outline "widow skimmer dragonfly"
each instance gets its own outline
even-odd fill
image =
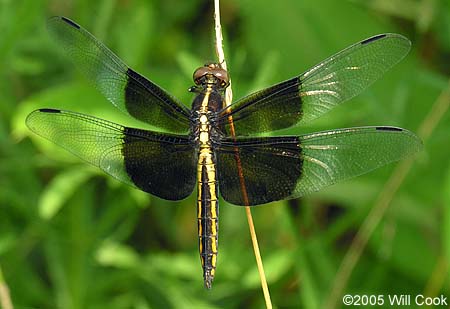
[[[314,119],[361,92],[406,55],[410,48],[410,40],[398,34],[380,34],[357,43],[332,56],[302,74],[247,96],[225,108],[223,96],[224,92],[229,83],[228,73],[217,64],[208,64],[196,70],[193,76],[195,85],[189,89],[195,94],[191,110],[161,88],[130,68],[90,33],[68,18],[54,17],[48,21],[49,30],[77,65],[113,105],[134,118],[152,125],[165,133],[121,126],[105,120],[74,112],[47,108],[35,110],[26,119],[27,126],[34,132],[61,146],[119,180],[158,197],[169,200],[180,200],[189,196],[197,184],[198,192],[198,236],[205,287],[210,288],[216,269],[218,241],[218,193],[231,204],[253,206],[280,200],[300,197],[335,183],[367,172],[391,162],[399,160],[420,150],[421,142],[417,136],[405,129],[386,126],[358,127],[291,136],[260,137],[259,134],[291,127]]]

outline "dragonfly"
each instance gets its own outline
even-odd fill
[[[301,197],[333,184],[365,173],[418,152],[422,146],[421,140],[413,133],[403,128],[388,126],[372,126],[337,129],[300,135],[268,136],[263,134],[303,124],[320,116],[363,91],[403,58],[410,51],[411,42],[402,35],[392,33],[376,35],[348,47],[301,74],[240,99],[228,106],[224,106],[224,92],[229,85],[230,75],[217,63],[208,63],[193,72],[194,85],[188,90],[195,95],[190,109],[162,88],[127,66],[123,61],[85,29],[70,19],[57,16],[48,20],[48,30],[75,64],[108,100],[121,111],[156,128],[154,131],[128,127],[81,113],[49,108],[38,109],[28,115],[26,123],[30,130],[60,146],[119,180],[157,197],[168,200],[180,200],[186,198],[197,188],[198,243],[205,287],[210,289],[216,272],[218,244],[219,193],[225,201],[238,206],[252,206]]]

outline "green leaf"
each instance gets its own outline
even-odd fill
[[[282,277],[289,269],[292,265],[294,256],[292,250],[284,250],[280,248],[277,252],[270,255],[265,258],[263,256],[263,264],[266,278],[269,283],[274,283]],[[243,285],[247,288],[254,288],[260,285],[260,279],[258,271],[256,265],[252,269],[245,274],[242,279]]]
[[[111,240],[105,240],[96,253],[96,259],[101,265],[106,266],[111,266],[119,268],[127,269],[136,267],[140,261],[139,255],[131,247],[115,242]]]
[[[92,168],[86,165],[79,165],[66,170],[57,175],[46,187],[43,192],[38,203],[39,213],[40,217],[46,220],[51,219],[56,214],[78,189],[78,188],[92,176],[97,174]]]

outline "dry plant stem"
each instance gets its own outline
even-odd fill
[[[220,19],[220,0],[214,0],[215,12],[214,10],[215,32],[215,45],[217,57],[220,64],[223,69],[227,70],[227,66],[224,53],[223,46],[223,40],[221,24]],[[225,95],[225,105],[228,106],[232,103],[232,96],[231,77],[228,84],[230,85],[226,88]]]
[[[9,289],[3,277],[3,275],[0,267],[0,307],[4,309],[13,309],[12,301],[10,297]]]
[[[251,236],[254,251],[261,283],[266,305],[266,308],[272,308],[269,290],[265,276],[263,265],[260,253],[257,239],[250,208],[251,207],[247,206],[245,208]],[[220,19],[220,0],[214,0],[215,11],[214,12],[216,43],[215,41],[216,49],[216,53],[220,64],[223,69],[227,70],[227,68],[223,48],[223,40]],[[242,167],[238,150],[236,147],[235,152],[235,157],[238,167],[240,184],[245,205],[249,205],[244,176],[242,171]],[[229,106],[232,101],[231,78],[230,83],[225,92],[225,106]],[[231,137],[236,138],[232,116],[230,116],[229,118]]]
[[[445,283],[448,275],[448,271],[449,265],[447,256],[443,255],[440,255],[437,260],[436,265],[424,289],[423,295],[430,297],[434,297],[438,296],[439,291],[441,290]]]
[[[383,217],[391,202],[408,173],[414,161],[413,157],[399,163],[381,192],[373,207],[360,228],[344,258],[336,275],[333,286],[324,308],[333,308],[340,307],[340,298],[347,284],[353,270],[375,229]],[[418,132],[419,136],[425,143],[439,122],[450,106],[450,79],[448,86],[438,97],[427,116],[422,122]]]

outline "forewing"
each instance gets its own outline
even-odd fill
[[[108,121],[82,114],[53,109],[41,109],[33,112],[27,117],[26,124],[34,132],[71,152],[82,159],[106,172],[121,181],[164,199],[177,200],[187,197],[193,190],[196,180],[195,172],[196,160],[194,149],[186,136],[165,134],[144,130],[124,127]]]
[[[217,149],[218,173],[220,191],[224,199],[236,205],[257,205],[279,200],[297,198],[344,180],[352,178],[408,156],[419,151],[422,146],[420,139],[412,133],[404,129],[392,127],[360,127],[320,132],[300,136],[249,138],[225,139]]]
[[[95,85],[111,103],[124,112],[159,129],[175,133],[186,133],[189,128],[189,111],[185,106],[161,88],[130,68],[111,51],[91,34],[74,22],[64,17],[55,16],[49,19],[48,26],[50,32],[69,55],[75,64]]]
[[[255,134],[287,128],[317,118],[336,106],[356,96],[378,79],[388,70],[397,63],[408,53],[411,43],[407,38],[397,34],[381,34],[355,44],[332,56],[301,75],[250,95],[223,109],[219,114],[219,121],[225,128],[230,133],[229,117],[232,116],[236,134],[238,136]]]

